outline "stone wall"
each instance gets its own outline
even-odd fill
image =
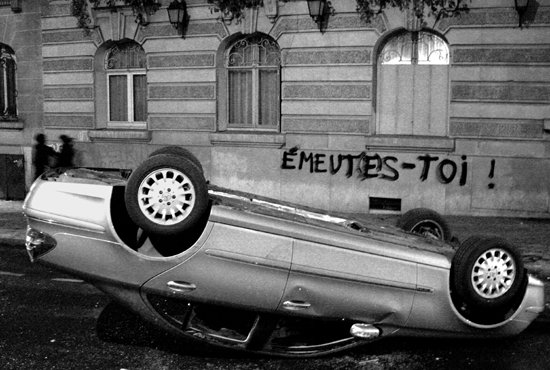
[[[470,11],[459,18],[427,19],[429,28],[447,42],[451,54],[445,91],[433,93],[448,104],[423,113],[445,114],[437,122],[445,127],[424,132],[416,128],[413,135],[379,135],[380,109],[394,103],[381,99],[378,55],[387,37],[409,25],[407,15],[397,10],[389,10],[366,25],[355,11],[355,0],[332,1],[335,11],[322,33],[308,15],[306,2],[268,2],[268,6],[247,11],[244,20],[220,19],[205,0],[187,1],[190,21],[183,39],[168,23],[165,0],[146,27],[137,26],[129,9],[94,11],[93,28],[88,36],[75,27],[76,21],[69,15],[69,0],[50,1],[42,19],[44,67],[44,127],[51,138],[64,132],[76,138],[82,164],[92,166],[134,168],[156,148],[167,145],[185,146],[199,157],[210,181],[219,185],[327,209],[354,212],[380,212],[379,202],[392,204],[388,212],[402,212],[415,207],[429,207],[446,214],[509,215],[545,217],[549,216],[549,195],[546,180],[550,174],[548,131],[550,127],[550,0],[539,0],[529,16],[530,27],[520,29],[513,4],[494,0],[469,2]],[[281,51],[280,125],[277,132],[230,131],[227,127],[227,93],[224,81],[224,50],[237,35],[261,31],[276,41]],[[105,82],[101,80],[102,56],[112,42],[124,39],[136,40],[147,53],[148,119],[145,127],[123,129],[111,127],[106,118]],[[418,89],[419,83],[401,88]],[[401,107],[395,106],[396,117]]]

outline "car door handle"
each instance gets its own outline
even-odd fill
[[[303,301],[285,301],[283,304],[283,308],[289,310],[299,310],[308,309],[311,305],[310,303]]]
[[[196,289],[196,285],[190,283],[178,281],[169,281],[167,284],[168,288],[169,288],[174,291],[179,292],[185,292],[192,291]]]

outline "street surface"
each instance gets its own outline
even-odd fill
[[[243,357],[237,354],[225,354],[194,347],[158,332],[131,314],[112,303],[108,297],[87,283],[38,264],[31,264],[22,248],[0,243],[0,369],[78,370],[91,369],[135,370],[142,369],[160,370],[185,369],[239,369],[248,370],[311,369],[342,370],[346,369],[375,370],[454,369],[547,370],[550,362],[550,314],[548,310],[523,333],[518,337],[510,339],[472,341],[410,338],[404,339],[386,339],[334,357],[303,360]]]

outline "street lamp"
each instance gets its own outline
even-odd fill
[[[179,0],[174,0],[168,5],[167,9],[169,20],[173,27],[179,31],[183,39],[184,34],[188,21],[188,17],[185,0],[177,1]]]
[[[327,0],[308,0],[309,13],[315,23],[317,23],[321,32],[323,27],[325,18],[327,13],[328,6],[327,5]]]
[[[515,7],[519,17],[519,27],[522,28],[525,17],[530,5],[530,0],[515,0]]]

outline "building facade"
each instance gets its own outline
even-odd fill
[[[25,3],[25,12],[20,0],[0,0],[0,130],[0,199],[21,199],[24,195],[32,176],[30,164],[33,133],[42,131],[43,98],[42,87],[42,61],[41,32],[42,4],[38,1],[32,0]]]
[[[424,28],[409,13],[390,8],[367,24],[356,11],[356,0],[332,1],[333,11],[322,31],[309,15],[307,1],[266,1],[258,9],[247,9],[239,20],[214,12],[206,0],[186,0],[189,21],[182,34],[168,22],[167,0],[152,14],[146,14],[138,24],[130,6],[88,8],[90,19],[88,33],[77,27],[70,0],[24,1],[21,14],[0,7],[4,30],[0,45],[15,57],[17,118],[0,122],[0,153],[24,155],[27,189],[32,181],[31,148],[34,134],[43,131],[54,145],[60,133],[75,138],[78,166],[134,168],[159,146],[176,145],[187,148],[201,160],[207,180],[217,185],[337,212],[403,212],[416,207],[428,207],[444,214],[456,214],[549,217],[550,140],[550,0],[531,1],[524,21],[529,27],[520,27],[514,0],[468,1],[469,12],[457,18],[427,19]]]

